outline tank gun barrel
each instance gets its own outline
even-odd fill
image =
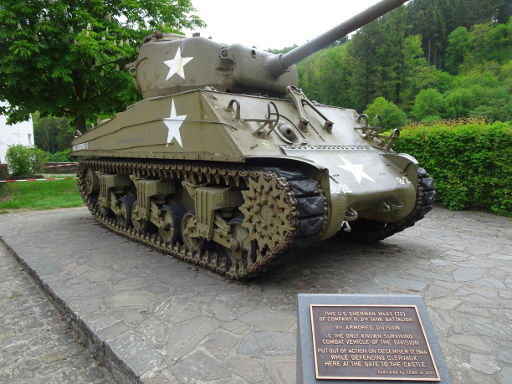
[[[275,56],[272,60],[269,67],[273,76],[277,77],[286,72],[289,67],[317,51],[363,26],[406,2],[408,0],[383,0],[369,8],[317,37],[298,47],[297,47],[285,54]]]

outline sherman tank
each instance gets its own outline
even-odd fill
[[[391,147],[399,135],[399,130],[384,136],[369,117],[350,109],[323,105],[309,99],[298,86],[295,63],[405,2],[394,0],[384,0],[320,36],[285,54],[277,55],[237,44],[225,45],[197,36],[188,38],[178,35],[155,32],[144,40],[136,61],[127,66],[143,99],[75,138],[72,144],[72,155],[79,159],[78,184],[82,198],[97,220],[112,231],[183,260],[239,280],[256,276],[271,266],[290,261],[296,250],[330,238],[378,241],[413,225],[431,209],[435,196],[433,181],[412,156],[394,152]]]

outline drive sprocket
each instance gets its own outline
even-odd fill
[[[239,208],[244,216],[243,226],[249,230],[251,240],[256,240],[257,244],[260,249],[268,248],[271,253],[279,252],[279,247],[282,247],[282,240],[285,239],[289,242],[293,240],[298,222],[297,205],[297,201],[293,193],[289,189],[289,185],[285,178],[277,177],[274,173],[266,172],[268,173],[254,175],[248,179],[248,190],[242,191],[244,202]]]

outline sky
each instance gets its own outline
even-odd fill
[[[214,41],[227,44],[240,43],[247,46],[253,46],[262,50],[270,48],[279,49],[295,44],[300,45],[335,26],[378,2],[377,0],[233,0],[190,0],[197,11],[196,13],[208,26],[204,29],[198,29],[191,31],[184,31],[189,38],[193,32],[200,32],[202,37],[211,37]]]

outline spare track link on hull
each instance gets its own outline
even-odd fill
[[[351,223],[351,233],[339,232],[342,238],[348,239],[364,243],[373,243],[381,240],[412,226],[421,219],[432,209],[436,194],[434,187],[434,182],[425,169],[418,167],[418,186],[416,198],[416,203],[414,209],[408,217],[401,221],[394,223],[383,223],[366,220],[361,220]]]
[[[255,168],[247,169],[180,162],[150,162],[99,160],[87,160],[79,162],[78,171],[78,183],[81,196],[90,211],[99,223],[116,233],[187,262],[201,266],[236,280],[244,280],[258,276],[265,271],[267,267],[274,264],[277,258],[294,244],[308,245],[315,241],[326,222],[326,203],[322,191],[316,182],[301,171],[276,168]],[[193,181],[210,185],[221,185],[247,188],[242,192],[245,196],[243,206],[239,207],[243,214],[256,211],[251,205],[257,198],[246,195],[253,189],[269,183],[274,186],[273,197],[285,205],[283,212],[287,212],[286,217],[282,217],[282,228],[271,228],[272,236],[263,236],[257,223],[252,225],[244,218],[244,223],[250,230],[251,239],[257,241],[256,251],[253,256],[234,264],[230,262],[229,257],[215,249],[195,251],[189,250],[183,242],[172,244],[166,242],[157,234],[151,234],[138,231],[132,226],[126,228],[115,218],[104,216],[99,209],[97,196],[86,189],[87,170],[116,174],[128,174],[143,178],[158,178]],[[259,242],[268,243],[269,239],[274,243],[261,246]],[[263,197],[271,197],[263,193]]]

